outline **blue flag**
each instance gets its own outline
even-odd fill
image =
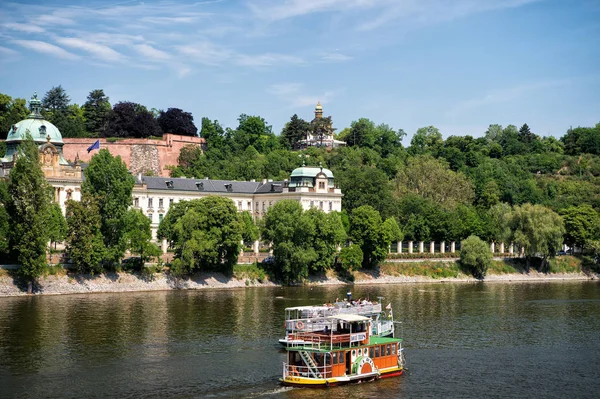
[[[93,143],[90,147],[87,148],[87,151],[88,153],[95,149],[99,149],[100,147],[100,142],[98,139],[97,141]]]

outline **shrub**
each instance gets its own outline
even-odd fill
[[[466,268],[470,270],[474,277],[483,279],[493,258],[493,256],[488,246],[488,244],[476,236],[472,235],[461,242],[460,263]]]
[[[354,271],[358,270],[361,266],[363,258],[363,252],[359,246],[353,244],[348,247],[342,248],[338,256],[338,260],[343,270],[348,271]]]

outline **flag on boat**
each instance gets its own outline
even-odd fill
[[[87,148],[87,151],[88,153],[95,149],[99,149],[100,147],[100,142],[101,141],[97,140],[91,146]]]
[[[391,309],[392,309],[391,303],[389,303],[386,307],[386,309],[390,310]]]

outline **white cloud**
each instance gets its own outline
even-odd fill
[[[145,44],[141,44],[133,46],[140,54],[150,59],[157,61],[167,61],[173,58],[172,56],[165,52],[157,49],[149,45]]]
[[[42,15],[34,19],[34,22],[38,23],[41,25],[71,25],[75,24],[75,21],[71,19],[52,14],[45,14],[47,15]]]
[[[249,8],[257,15],[262,18],[274,21],[305,15],[318,12],[333,11],[340,11],[358,7],[370,7],[377,4],[378,0],[283,0],[285,1],[278,0],[276,1],[264,1],[257,4],[256,2],[248,4]],[[382,0],[383,4],[388,0]]]
[[[231,51],[217,47],[210,43],[206,42],[193,43],[195,44],[177,46],[176,49],[182,54],[189,57],[192,60],[207,65],[218,65],[231,57],[232,55]]]
[[[274,84],[267,88],[267,93],[271,94],[288,103],[290,107],[303,107],[316,105],[319,101],[323,104],[330,102],[334,95],[334,91],[325,91],[317,95],[307,93],[304,89],[304,85],[299,83],[288,83]]]
[[[85,40],[78,38],[57,38],[56,41],[60,44],[73,48],[79,49],[87,52],[103,60],[108,61],[120,61],[123,57],[123,55],[109,47],[105,45]]]
[[[342,62],[350,60],[354,58],[343,54],[342,54],[338,52],[332,52],[334,53],[329,53],[322,56],[321,58],[323,61],[330,62]]]
[[[3,24],[3,26],[13,30],[15,30],[28,33],[41,33],[45,31],[45,29],[36,25],[25,23],[5,23],[7,24]]]
[[[15,43],[25,48],[33,50],[37,52],[54,56],[59,58],[73,60],[79,59],[80,57],[67,51],[62,48],[46,42],[33,40],[14,40],[14,44]]]
[[[254,67],[268,66],[286,64],[302,64],[304,61],[298,57],[282,54],[265,53],[267,54],[252,55],[240,54],[237,56],[236,63],[240,65],[247,66],[256,66]]]

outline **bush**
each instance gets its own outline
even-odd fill
[[[338,260],[343,270],[348,271],[356,271],[361,267],[363,258],[363,252],[359,246],[353,244],[348,247],[342,248],[338,256]]]
[[[452,252],[440,253],[439,252],[433,253],[426,252],[420,253],[408,253],[396,253],[388,254],[386,258],[389,259],[429,259],[452,258],[459,258],[459,252],[451,253]]]
[[[433,261],[429,262],[418,262],[386,263],[381,266],[380,270],[382,274],[394,276],[425,276],[433,278],[455,278],[459,277],[460,269],[457,262],[446,262]]]
[[[470,270],[474,277],[483,279],[486,274],[492,260],[493,256],[487,243],[480,239],[479,237],[472,235],[461,242],[460,263],[466,268]]]

